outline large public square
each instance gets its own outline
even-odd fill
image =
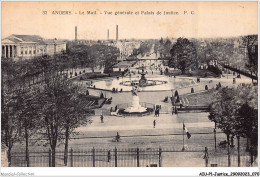
[[[210,176],[259,176],[258,153],[259,148],[258,113],[258,2],[176,2],[172,1],[158,2],[87,2],[1,2],[1,171],[1,176],[42,176],[46,175],[71,176],[130,176],[134,174],[140,176],[183,176],[187,175]],[[104,167],[124,167],[122,168],[102,168]],[[125,167],[144,167],[142,168],[123,168]]]
[[[155,86],[155,89],[149,88],[149,90],[139,90],[138,95],[140,102],[161,106],[160,116],[155,116],[154,112],[148,115],[139,116],[137,115],[126,116],[117,114],[112,115],[110,109],[114,110],[117,105],[126,105],[130,106],[132,102],[131,86],[124,88],[124,91],[113,93],[110,88],[122,89],[119,82],[141,78],[136,65],[131,68],[135,76],[118,77],[95,79],[84,81],[74,80],[75,83],[81,85],[84,89],[88,90],[90,95],[99,96],[102,94],[107,98],[112,98],[111,104],[105,104],[100,108],[95,109],[95,115],[91,115],[91,123],[77,128],[76,129],[77,134],[71,136],[69,142],[69,148],[79,152],[93,148],[107,150],[131,148],[141,148],[146,149],[161,148],[163,149],[161,166],[205,166],[204,153],[204,148],[208,147],[210,164],[218,163],[219,166],[227,166],[227,155],[226,148],[220,148],[219,143],[226,140],[226,135],[219,129],[216,130],[216,150],[215,147],[214,131],[215,124],[208,119],[209,113],[207,112],[195,111],[175,113],[171,111],[173,106],[170,100],[164,101],[165,97],[171,97],[177,89],[180,96],[185,95],[195,95],[195,100],[189,100],[198,105],[201,105],[200,100],[196,99],[196,94],[215,90],[217,84],[221,83],[223,87],[235,87],[242,83],[250,83],[251,79],[244,76],[240,78],[236,79],[236,83],[233,83],[234,76],[232,72],[225,73],[219,78],[210,77],[204,78],[200,78],[200,82],[196,81],[196,77],[161,75],[160,70],[153,67],[147,67],[146,79],[154,78],[167,81],[167,85]],[[242,163],[245,167],[250,158],[248,154],[245,150],[246,143],[246,139],[241,139],[241,159],[245,159]],[[236,146],[231,149],[232,166],[237,166],[237,155]],[[47,150],[40,142],[31,147],[34,152]],[[183,130],[183,122],[191,135],[189,140]],[[103,85],[109,81],[108,88],[98,88],[98,84]],[[13,149],[21,151],[20,142]],[[120,135],[120,141],[114,141],[118,132]],[[63,148],[63,142],[57,145],[58,150]],[[209,87],[205,91],[205,85]],[[191,88],[195,90],[191,94]],[[92,86],[88,85],[91,80]],[[101,115],[103,115],[103,119],[101,122]],[[83,164],[79,162],[79,167]],[[106,164],[107,167],[112,164]],[[164,69],[164,65],[160,66]],[[96,88],[92,87],[96,84]],[[156,159],[153,163],[157,163]],[[145,166],[150,164],[144,164]]]

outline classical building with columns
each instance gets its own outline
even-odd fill
[[[16,35],[15,34],[3,39],[1,42],[1,47],[2,57],[5,58],[9,58],[20,59],[18,58],[25,59],[29,59],[37,56],[52,55],[57,54],[62,52],[66,52],[66,43],[62,41],[59,41],[55,39],[46,40],[41,37],[37,35]]]

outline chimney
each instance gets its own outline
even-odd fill
[[[107,35],[107,40],[109,40],[109,30],[108,28]]]
[[[75,26],[75,41],[77,41],[77,26]]]
[[[116,41],[118,41],[118,25],[116,25]]]

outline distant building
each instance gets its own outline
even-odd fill
[[[126,60],[129,56],[133,55],[133,53],[134,49],[138,49],[140,46],[140,42],[130,41],[119,41],[116,43],[116,47],[119,48],[120,54],[120,55],[118,59],[119,60]]]
[[[37,35],[16,35],[15,34],[3,39],[1,42],[2,57],[5,58],[9,58],[20,59],[18,58],[25,59],[29,59],[37,56],[52,55],[66,51],[66,42],[61,41],[54,39],[52,39],[46,40],[41,37]]]
[[[135,65],[136,63],[136,61],[122,61],[117,64],[113,66],[113,71],[115,72],[120,71],[118,72],[125,71],[127,69],[129,69]]]

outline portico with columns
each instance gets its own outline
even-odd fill
[[[11,41],[4,41],[6,40],[2,41],[2,43],[1,48],[2,46],[1,53],[2,55],[1,56],[5,58],[15,58],[18,54],[17,50],[19,47],[17,46],[20,46]]]
[[[62,53],[60,52],[66,51],[66,43],[62,41],[57,41],[56,39],[52,40],[45,40],[41,37],[36,35],[12,35],[2,40],[1,49],[1,57],[4,58],[12,58],[16,59],[20,58],[25,59],[30,59],[37,56],[49,55],[53,55],[57,53]]]

